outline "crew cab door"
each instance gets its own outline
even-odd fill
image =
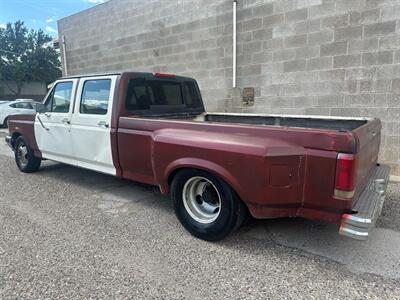
[[[37,113],[34,126],[35,136],[39,150],[41,151],[43,158],[45,158],[73,165],[75,164],[72,158],[73,149],[71,135],[71,127],[70,123],[73,107],[73,100],[77,86],[78,79],[70,79],[66,80],[60,80],[55,84],[45,100],[46,112],[41,114]]]
[[[111,131],[110,126],[111,122],[113,98],[116,80],[116,76],[101,76],[93,77],[81,78],[79,84],[77,92],[77,98],[71,120],[71,134],[74,147],[74,152],[73,154],[78,166],[104,173],[115,175],[116,169],[113,164],[111,142]]]

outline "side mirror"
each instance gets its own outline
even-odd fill
[[[37,103],[35,106],[35,109],[37,113],[41,114],[46,112],[47,111],[47,107],[45,105],[41,103]]]

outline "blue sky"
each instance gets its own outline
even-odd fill
[[[6,23],[20,20],[24,21],[26,26],[36,30],[40,28],[47,32],[49,34],[54,37],[58,36],[57,29],[57,20],[83,10],[104,2],[106,0],[0,0],[0,27],[4,27]]]

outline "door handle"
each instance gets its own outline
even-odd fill
[[[100,127],[104,127],[108,128],[109,126],[109,124],[105,121],[100,121],[96,124]]]
[[[70,120],[67,118],[65,118],[60,121],[63,123],[70,124]]]

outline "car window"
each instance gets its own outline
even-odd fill
[[[110,94],[111,84],[111,79],[101,79],[99,80],[88,80],[84,82],[81,100],[80,109],[80,113],[85,114],[105,115],[108,111],[108,106]]]
[[[198,90],[193,82],[185,82],[184,85],[184,93],[186,101],[187,106],[190,107],[197,107],[201,106],[201,99]]]
[[[149,80],[148,85],[150,100],[151,105],[183,105],[183,100],[181,88],[181,84],[178,82],[172,82],[156,80]]]
[[[33,108],[31,104],[27,102],[18,102],[20,103],[16,103],[15,107],[19,109],[31,109]]]
[[[63,82],[57,83],[45,103],[47,110],[52,112],[59,113],[68,113],[70,109],[70,106],[72,94],[73,81],[68,81],[70,82]]]
[[[182,95],[181,84],[180,82],[176,82],[163,80],[148,80],[138,78],[134,79],[131,79],[128,86],[126,100],[126,110],[147,110],[154,106],[160,107],[161,106],[171,106],[184,105],[184,100]]]
[[[150,106],[149,99],[146,86],[146,82],[145,79],[137,78],[129,81],[128,90],[127,89],[126,108],[129,110],[140,110],[149,109]]]

